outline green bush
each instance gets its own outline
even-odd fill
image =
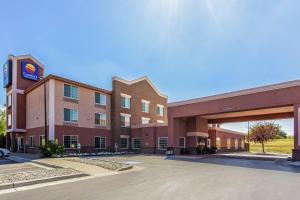
[[[41,155],[42,153],[43,157],[52,157],[54,155],[61,155],[65,154],[65,150],[63,146],[56,141],[55,142],[51,141],[46,141],[44,145],[40,147]]]

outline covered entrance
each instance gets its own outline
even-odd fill
[[[169,104],[168,111],[168,121],[169,125],[168,129],[169,147],[173,147],[175,151],[178,147],[177,138],[187,136],[187,133],[192,132],[197,132],[208,133],[209,129],[208,125],[221,123],[265,120],[294,118],[294,138],[293,159],[300,160],[300,122],[300,81],[292,81],[289,82],[261,87],[234,92],[217,95],[195,99],[173,103]]]

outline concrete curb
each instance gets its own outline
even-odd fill
[[[64,168],[60,166],[59,166],[46,163],[38,161],[32,160],[31,162],[36,164],[51,168]]]
[[[220,158],[226,158],[237,159],[254,160],[269,161],[282,160],[286,160],[286,158],[275,157],[271,157],[255,156],[246,156],[230,155],[221,155],[213,154],[215,155],[211,155],[211,157]]]
[[[78,178],[82,177],[89,176],[89,174],[83,174],[83,173],[81,174],[69,175],[57,177],[53,177],[42,179],[26,181],[21,182],[13,183],[4,184],[0,185],[0,190],[9,189],[20,187],[43,183],[50,182],[58,181],[67,179]]]

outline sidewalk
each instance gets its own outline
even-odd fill
[[[240,159],[257,160],[273,161],[278,160],[287,160],[289,156],[284,154],[262,154],[246,152],[232,152],[228,153],[221,153],[213,154],[212,157],[227,158]]]

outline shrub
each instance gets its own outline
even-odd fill
[[[43,157],[52,157],[54,155],[61,155],[65,154],[65,150],[63,146],[56,141],[54,142],[50,141],[46,141],[44,145],[40,147],[41,155],[42,153]]]

